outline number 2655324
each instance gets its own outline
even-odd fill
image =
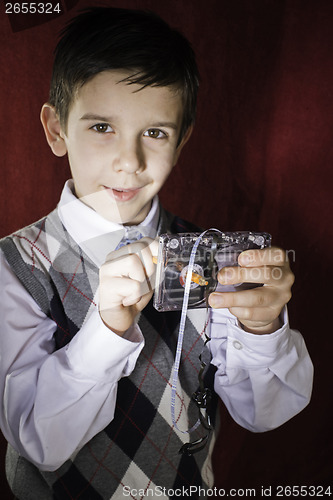
[[[6,14],[44,14],[61,13],[61,7],[59,2],[54,4],[51,2],[43,3],[45,2],[24,2],[20,3],[16,2],[5,2],[5,10]]]

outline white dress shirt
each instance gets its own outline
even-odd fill
[[[0,390],[3,403],[0,408],[1,429],[6,438],[19,453],[43,470],[55,470],[109,423],[114,413],[118,380],[132,372],[144,344],[144,334],[136,323],[122,338],[109,330],[103,323],[96,308],[70,343],[61,349],[54,351],[53,335],[56,329],[55,322],[44,314],[10,268],[2,252],[0,252],[0,317]],[[236,318],[226,309],[212,311],[210,332],[212,339],[208,344],[212,355],[212,363],[216,366],[215,389],[236,421],[248,429],[259,432],[277,427],[303,409],[308,403],[311,395],[313,368],[302,336],[296,331],[289,328],[286,310],[283,327],[271,335],[253,335],[241,329]],[[104,262],[107,254],[116,248],[126,231],[124,227],[106,220],[75,197],[72,191],[72,180],[65,184],[58,208],[61,221],[74,239],[99,268]],[[156,196],[147,217],[140,226],[140,233],[155,238],[159,215],[159,204]],[[201,320],[202,310],[189,310],[188,314],[193,322]]]

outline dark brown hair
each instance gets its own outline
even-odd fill
[[[71,20],[64,30],[55,51],[55,57],[49,101],[55,108],[62,126],[66,130],[69,111],[78,90],[98,73],[109,70],[122,69],[130,71],[130,76],[125,80],[130,84],[139,84],[143,86],[173,86],[182,93],[184,108],[180,140],[195,118],[199,76],[194,53],[187,39],[179,32],[169,27],[167,23],[155,14],[147,11],[97,7],[86,10]]]

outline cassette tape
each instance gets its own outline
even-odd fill
[[[154,296],[154,306],[157,311],[169,311],[182,309],[187,273],[192,250],[196,240],[200,238],[195,254],[189,293],[188,308],[195,308],[206,307],[207,297],[212,291],[236,291],[255,287],[261,285],[250,283],[240,283],[236,285],[221,285],[217,279],[218,271],[224,267],[238,265],[238,256],[242,251],[250,249],[261,249],[271,245],[271,234],[259,232],[222,232],[215,230],[209,230],[203,234],[197,233],[162,234],[159,239],[159,248]]]

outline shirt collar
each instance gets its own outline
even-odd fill
[[[125,226],[107,220],[85,204],[75,196],[73,179],[65,183],[58,206],[58,214],[64,226],[74,240],[95,264],[99,267],[104,263],[107,255],[116,248],[122,238],[126,236],[130,233],[133,226]],[[151,208],[147,216],[143,222],[135,227],[143,236],[156,237],[160,212],[158,196],[156,195],[153,199]]]

